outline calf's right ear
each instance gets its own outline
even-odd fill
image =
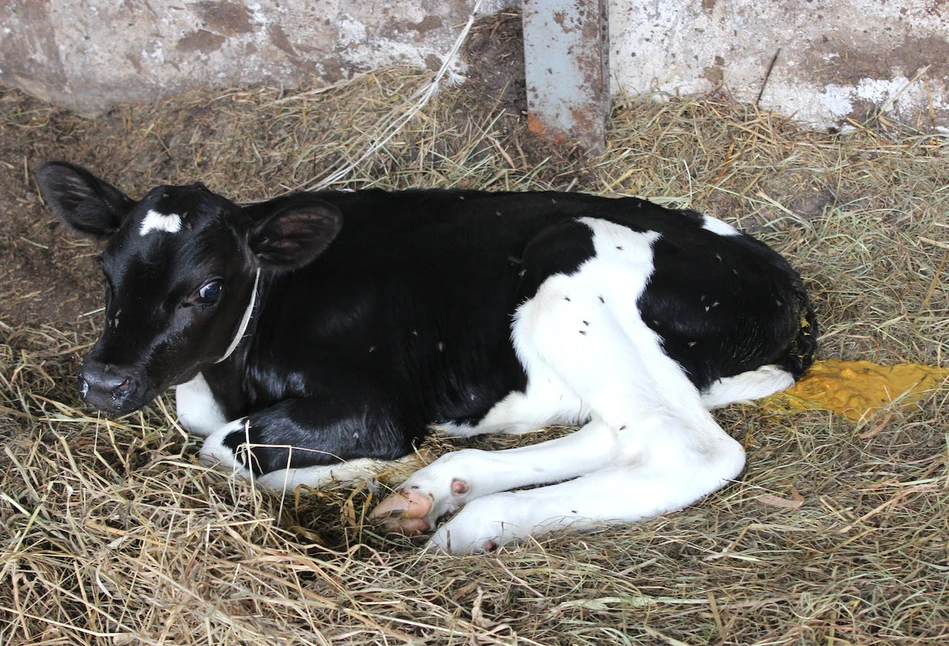
[[[36,177],[44,199],[54,213],[68,226],[76,231],[100,238],[109,237],[117,231],[123,219],[135,202],[119,190],[80,167],[64,162],[47,162],[37,169]]]
[[[335,238],[342,225],[342,215],[338,209],[316,196],[305,194],[296,194],[249,206],[245,210],[253,223],[248,234],[248,245],[259,261],[272,269],[285,270],[299,268],[311,262],[325,250]]]

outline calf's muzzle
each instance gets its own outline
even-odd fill
[[[135,406],[129,406],[133,393],[137,390],[136,382],[132,375],[130,370],[112,364],[108,364],[93,360],[86,360],[81,367],[79,374],[79,386],[81,398],[87,403],[104,412],[112,414],[120,414],[132,410]]]

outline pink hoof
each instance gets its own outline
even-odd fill
[[[431,529],[427,516],[431,510],[433,503],[432,498],[417,491],[409,490],[400,490],[386,498],[371,511],[370,518],[380,520],[384,528],[389,531],[403,534],[408,536],[425,532]]]

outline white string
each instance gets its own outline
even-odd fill
[[[451,64],[457,55],[474,22],[483,0],[477,0],[464,27],[446,56],[444,61],[437,73],[429,83],[415,92],[412,97],[417,102],[406,111],[399,109],[392,111],[378,123],[387,122],[388,126],[382,131],[382,136],[375,141],[356,161],[334,172],[330,175],[307,189],[311,191],[322,190],[342,179],[366,159],[388,143],[431,99],[437,92],[444,77],[448,72]]]
[[[238,330],[225,353],[216,363],[220,363],[226,360],[232,354],[239,344],[245,333],[250,321],[256,301],[260,274],[259,266],[256,273],[250,301],[244,313]]]

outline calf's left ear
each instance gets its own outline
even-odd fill
[[[294,269],[310,263],[326,249],[339,232],[342,222],[341,213],[333,206],[311,196],[299,195],[286,197],[247,207],[252,223],[247,240],[250,249],[263,265],[275,269]]]
[[[36,177],[43,196],[51,209],[63,222],[76,231],[100,238],[107,238],[117,231],[123,219],[136,202],[120,191],[83,168],[64,162],[47,162],[36,170]]]

